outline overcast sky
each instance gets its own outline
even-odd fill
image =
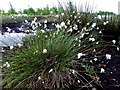
[[[0,0],[0,9],[4,9],[6,11],[10,8],[9,3],[10,1],[11,3],[16,10],[21,10],[27,8],[28,8],[28,6],[35,8],[33,9],[37,8],[46,7],[48,5],[50,6],[48,7],[57,6],[58,2],[57,4],[58,0],[4,0]],[[77,2],[77,4],[81,2],[82,2],[84,5],[86,1],[90,3],[90,5],[93,5],[91,6],[96,7],[96,10],[99,11],[99,10],[106,11],[110,11],[116,13],[118,13],[118,1],[120,1],[120,0],[70,0],[76,2]],[[61,2],[66,1],[70,1],[68,0],[59,0]]]

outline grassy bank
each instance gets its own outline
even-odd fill
[[[0,15],[1,20],[2,18],[2,22],[0,22],[0,24],[9,24],[13,23],[11,24],[16,23],[20,23],[25,22],[25,20],[29,21],[30,23],[36,16],[37,20],[38,21],[41,23],[42,23],[46,20],[49,22],[57,22],[58,20],[57,16],[56,18],[55,15]]]

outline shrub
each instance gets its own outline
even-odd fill
[[[86,59],[81,57],[83,57],[87,55],[88,52],[92,50],[98,46],[100,46],[95,43],[100,39],[96,38],[97,34],[95,30],[87,29],[85,29],[85,28],[80,31],[78,35],[74,34],[75,35],[68,34],[64,28],[65,27],[61,27],[61,28],[54,30],[50,30],[46,29],[45,31],[43,30],[37,31],[37,35],[26,38],[23,41],[23,46],[19,48],[15,48],[11,47],[12,50],[6,50],[5,55],[3,67],[3,81],[1,82],[5,89],[6,88],[25,88],[40,89],[38,88],[45,89],[70,89],[75,88],[74,89],[86,87],[93,87],[92,84],[94,81],[92,77],[95,73],[94,71],[94,67],[89,65],[88,60],[86,65]]]

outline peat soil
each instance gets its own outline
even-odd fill
[[[88,58],[90,59],[88,59],[90,63],[89,64],[94,66],[96,71],[97,71],[96,74],[101,85],[100,87],[96,87],[97,90],[120,90],[120,52],[119,48],[118,48],[115,46],[114,46],[107,45],[103,47],[95,50],[97,51],[95,52],[93,52],[88,55]],[[111,58],[109,59],[106,58],[106,54],[112,55],[111,56]],[[101,68],[105,69],[104,70],[104,72],[101,72]],[[97,60],[94,60],[94,58],[97,58]]]

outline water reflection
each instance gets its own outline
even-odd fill
[[[0,34],[0,46],[7,46],[16,45],[17,43],[21,43],[22,42],[22,38],[28,35],[24,33],[10,33],[6,32],[6,33],[3,34],[5,35]]]

